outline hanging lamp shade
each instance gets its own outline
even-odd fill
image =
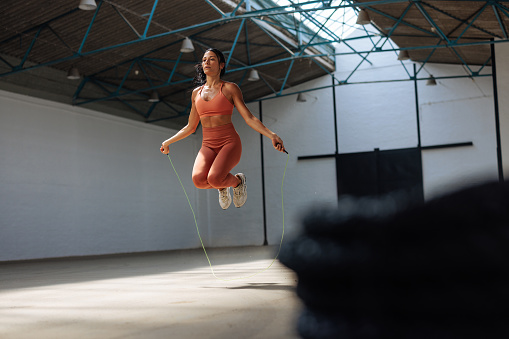
[[[82,10],[95,10],[97,7],[95,0],[80,0],[79,8]]]
[[[306,102],[307,100],[304,94],[303,93],[299,93],[297,96],[297,100],[295,101],[300,102]]]
[[[80,79],[80,74],[78,68],[74,66],[72,66],[69,70],[67,75],[67,79],[73,80],[77,80]]]
[[[257,71],[258,70],[252,69],[248,78],[248,81],[255,81],[259,80],[259,75]]]
[[[398,55],[398,60],[406,60],[410,59],[410,58],[409,54],[407,50],[401,50]]]
[[[431,74],[430,77],[426,82],[426,85],[429,86],[436,86],[437,84],[436,80]]]
[[[160,101],[159,97],[158,92],[154,90],[155,91],[152,91],[150,96],[148,100],[148,102],[149,102],[153,103],[158,102]]]
[[[367,11],[363,9],[361,9],[358,15],[356,22],[356,24],[361,25],[365,25],[370,24],[371,21],[369,15]]]
[[[194,51],[195,50],[192,41],[187,36],[183,41],[180,51],[183,53],[190,53]]]

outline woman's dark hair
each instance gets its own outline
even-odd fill
[[[203,70],[203,68],[201,62],[199,64],[195,65],[196,74],[193,81],[194,84],[200,86],[206,83],[206,76]],[[219,60],[219,63],[224,63],[226,66],[226,61],[224,56],[222,52],[217,49],[213,48],[208,48],[204,53],[204,54],[210,51],[211,51],[216,55]],[[225,67],[221,70],[220,77],[222,77],[225,73]]]

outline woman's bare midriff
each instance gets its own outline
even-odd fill
[[[203,127],[208,127],[206,128],[213,127],[217,127],[219,126],[228,124],[232,122],[231,119],[231,115],[215,115],[217,116],[202,117],[200,120]]]

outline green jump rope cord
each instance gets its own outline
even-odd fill
[[[268,267],[253,274],[236,278],[230,279],[224,279],[217,276],[214,271],[213,267],[206,250],[202,239],[199,230],[195,213],[192,207],[190,200],[182,182],[177,172],[169,154],[168,153],[168,158],[175,173],[184,192],[193,215],[194,220],[198,236],[199,236],[200,242],[203,249],[208,262],[211,269],[212,274],[216,279],[224,281],[230,281],[244,279],[252,277],[257,275],[269,269],[277,259],[280,253],[282,245],[284,234],[284,214],[283,191],[283,186],[287,167],[289,159],[289,154],[287,154],[287,158],[284,170],[282,182],[281,187],[281,195],[282,217],[282,221],[283,227],[281,239],[278,251],[275,258],[272,261]]]

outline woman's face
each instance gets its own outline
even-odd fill
[[[202,64],[203,70],[206,75],[215,76],[216,76],[220,75],[221,70],[224,66],[224,63],[220,63],[220,61],[216,54],[212,51],[207,51],[204,55],[202,60]]]

